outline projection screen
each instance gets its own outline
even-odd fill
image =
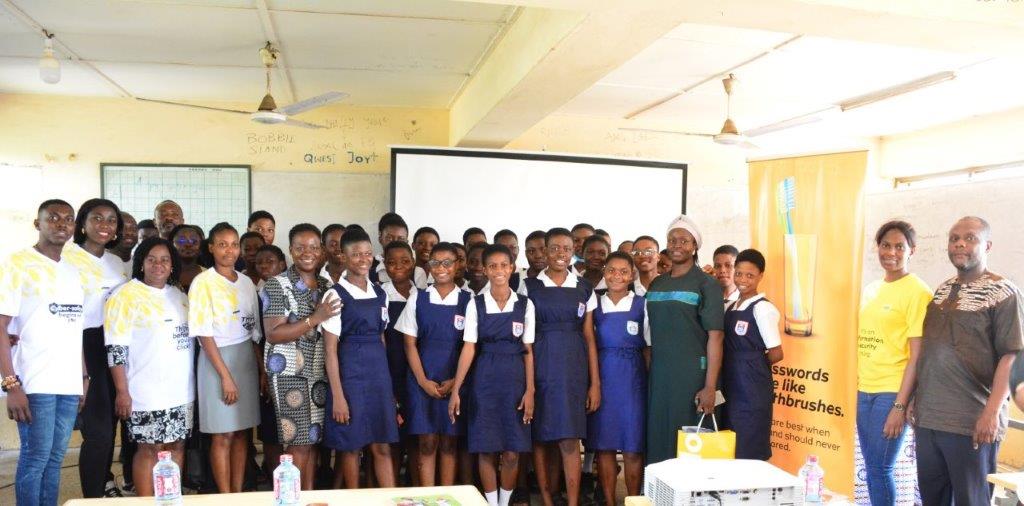
[[[647,234],[663,240],[668,222],[686,209],[687,164],[683,163],[531,152],[409,147],[392,147],[391,152],[391,208],[405,218],[410,228],[410,243],[417,227],[430,226],[438,230],[442,241],[461,242],[463,230],[474,225],[486,231],[489,243],[497,230],[507,227],[518,234],[521,251],[526,237],[532,230],[545,230],[558,226],[568,228],[581,221],[610,232],[613,251],[621,241]],[[520,253],[519,264],[525,265],[524,255]]]

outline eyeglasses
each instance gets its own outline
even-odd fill
[[[434,268],[441,266],[445,268],[451,268],[457,262],[454,260],[447,259],[443,260],[429,260],[428,263],[429,267]]]
[[[175,240],[176,244],[180,246],[193,245],[198,245],[201,241],[198,239],[179,238]]]
[[[643,250],[637,250],[631,251],[631,255],[635,257],[652,257],[656,255],[657,251],[650,249],[645,249]]]

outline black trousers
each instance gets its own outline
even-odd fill
[[[923,504],[929,506],[966,505],[987,505],[991,502],[992,486],[987,481],[987,475],[995,472],[999,443],[979,445],[975,450],[973,446],[972,437],[953,433],[922,428],[917,428],[915,434],[918,482]]]
[[[102,327],[83,330],[83,351],[87,373],[91,377],[83,409],[79,416],[80,429],[83,440],[80,452],[79,471],[83,497],[94,498],[103,497],[105,486],[109,476],[113,457],[116,422],[114,414],[114,404],[115,390],[108,366]]]

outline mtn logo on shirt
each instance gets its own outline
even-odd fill
[[[52,303],[47,307],[50,313],[69,322],[75,322],[81,319],[83,311],[83,306],[80,304],[64,304]]]

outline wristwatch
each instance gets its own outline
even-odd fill
[[[903,404],[898,402],[894,402],[892,408],[902,412],[906,410],[906,406]]]

